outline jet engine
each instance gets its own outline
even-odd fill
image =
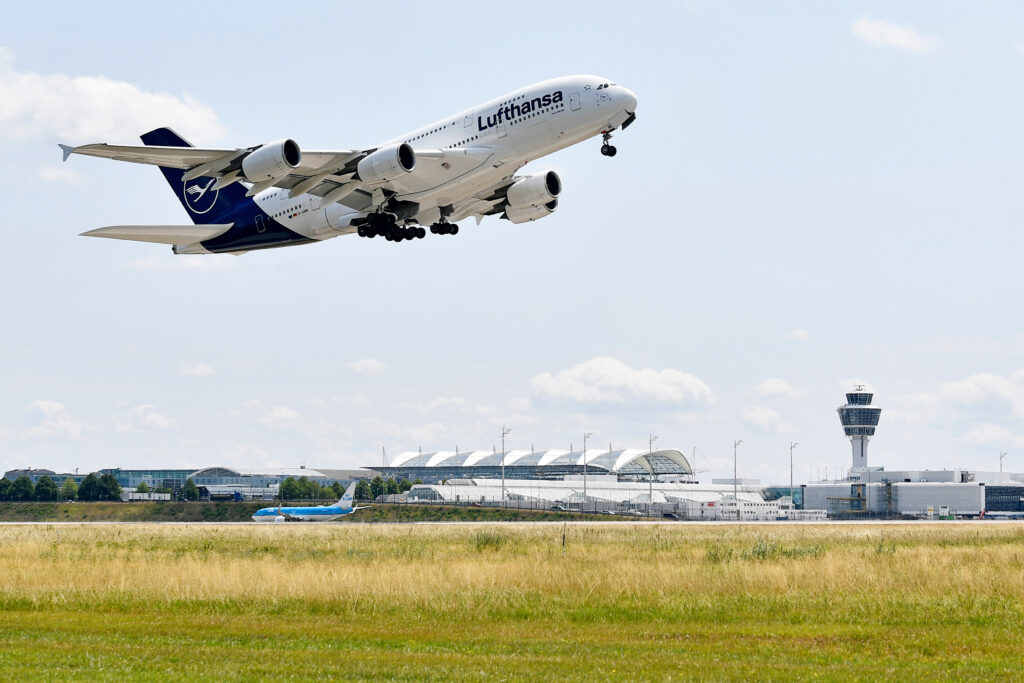
[[[523,208],[516,208],[510,205],[505,208],[504,218],[515,224],[519,224],[536,220],[544,217],[554,212],[558,204],[557,198],[539,206],[531,206]]]
[[[514,209],[524,209],[545,206],[557,198],[561,191],[562,186],[558,174],[552,171],[541,174],[527,176],[519,180],[509,187],[506,195],[509,208]],[[544,215],[554,210],[552,206]],[[557,206],[557,202],[553,203]]]
[[[282,177],[298,166],[301,161],[301,153],[298,145],[292,139],[285,139],[266,144],[247,155],[242,161],[242,172],[246,181],[254,183],[261,182]]]
[[[415,152],[411,146],[405,143],[401,143],[381,148],[361,159],[357,166],[357,173],[360,180],[365,184],[371,186],[380,185],[396,179],[410,172],[415,168],[416,162]]]

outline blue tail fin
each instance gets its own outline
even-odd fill
[[[182,180],[185,171],[176,168],[159,167],[164,176],[195,224],[208,224],[223,223],[226,216],[241,204],[251,201],[245,194],[245,188],[236,183],[217,190],[212,189],[215,178],[201,176],[186,182]],[[172,130],[168,128],[160,128],[141,135],[144,145],[151,146],[189,147],[193,146]]]

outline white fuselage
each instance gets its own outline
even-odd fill
[[[419,204],[419,212],[410,218],[421,224],[428,224],[440,218],[440,207],[454,207],[453,222],[473,214],[472,197],[497,183],[531,161],[620,126],[635,110],[637,101],[632,92],[601,77],[584,75],[553,79],[536,84],[414,130],[380,145],[406,142],[418,153],[416,171],[390,184],[396,190],[395,199]],[[324,205],[320,197],[304,193],[290,199],[288,190],[273,188],[254,196],[257,205],[270,219],[303,236],[320,241],[356,231],[350,223],[373,209],[350,200]]]

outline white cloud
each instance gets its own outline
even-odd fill
[[[142,404],[132,408],[117,422],[116,427],[119,432],[131,432],[138,428],[171,429],[177,426],[177,421],[166,415],[159,413],[152,404]]]
[[[874,46],[889,47],[920,54],[932,52],[942,45],[938,38],[921,35],[914,27],[907,25],[901,25],[877,19],[872,19],[866,16],[858,19],[851,24],[851,33],[866,44]]]
[[[193,364],[185,363],[181,364],[180,369],[182,375],[195,377],[205,377],[215,374],[215,369],[210,364],[203,362],[191,363]]]
[[[348,364],[348,368],[358,374],[366,376],[374,376],[382,374],[389,369],[388,363],[374,359],[363,359]]]
[[[770,378],[758,384],[755,388],[756,393],[761,396],[767,398],[774,398],[797,399],[802,398],[806,396],[806,392],[798,389],[786,381],[780,378]]]
[[[783,421],[779,413],[769,408],[758,405],[752,405],[745,408],[741,414],[741,420],[748,426],[754,429],[765,433],[788,434],[796,432],[794,427]]]
[[[960,437],[960,441],[973,445],[986,446],[1003,446],[1024,447],[1024,434],[1013,432],[1005,427],[990,423],[984,423],[969,430]]]
[[[635,369],[611,357],[598,357],[554,374],[546,372],[532,378],[529,383],[532,391],[539,396],[549,399],[589,404],[616,404],[635,403],[658,404],[678,406],[702,406],[713,402],[714,398],[710,388],[696,376],[676,369]]]
[[[150,92],[130,83],[114,80],[102,75],[83,75],[75,76],[59,73],[40,74],[16,69],[14,52],[0,46],[0,138],[20,140],[40,137],[60,140],[72,144],[103,141],[124,142],[135,139],[141,133],[157,127],[170,126],[185,136],[202,143],[216,139],[225,132],[213,109],[186,93],[179,96],[166,93]]]
[[[285,406],[274,406],[260,418],[260,422],[271,428],[285,428],[292,427],[301,416],[298,412]]]
[[[28,404],[27,408],[36,418],[37,422],[26,430],[26,436],[30,438],[41,438],[64,437],[78,440],[88,432],[95,431],[95,428],[70,414],[65,405],[54,401],[37,400]]]
[[[796,328],[789,333],[786,337],[787,340],[792,341],[806,341],[810,339],[810,334],[807,330],[800,328]]]
[[[972,375],[962,380],[941,383],[937,390],[915,394],[908,399],[913,403],[944,408],[966,408],[977,409],[994,415],[999,414],[1007,417],[1024,418],[1024,369],[1019,369],[1006,376],[984,373]]]
[[[44,165],[40,167],[37,177],[42,182],[50,183],[76,185],[81,184],[84,180],[83,176],[70,168],[66,166],[48,165]]]
[[[134,260],[126,264],[127,268],[138,271],[164,272],[193,271],[220,272],[234,270],[239,255],[187,255],[173,256],[166,253],[162,256],[149,256]]]

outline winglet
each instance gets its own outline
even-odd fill
[[[63,156],[63,161],[66,162],[70,155],[74,152],[75,148],[74,147],[58,143],[59,148],[62,150]]]

